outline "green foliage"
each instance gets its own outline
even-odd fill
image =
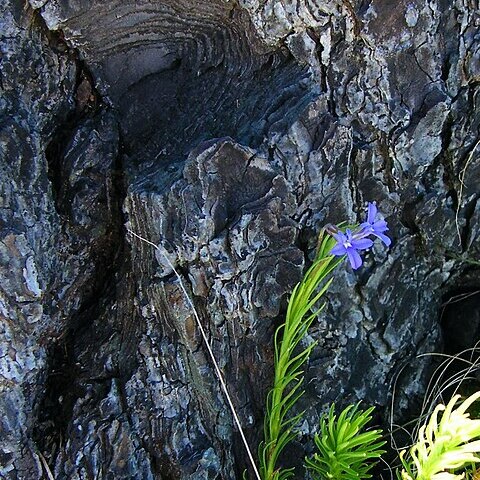
[[[480,462],[480,420],[472,419],[466,411],[474,402],[480,398],[480,391],[461,402],[457,409],[453,409],[461,396],[455,395],[446,406],[441,404],[436,407],[427,423],[420,428],[417,441],[408,451],[404,450],[399,454],[403,467],[401,471],[397,471],[397,477],[402,480],[457,480],[465,478],[465,470],[472,471],[474,464]],[[440,412],[444,412],[438,420]]]
[[[335,406],[333,403],[328,414],[322,417],[320,423],[320,435],[316,435],[314,441],[319,451],[310,458],[306,458],[305,462],[307,467],[311,472],[314,479],[323,480],[329,479],[336,480],[357,480],[371,478],[369,471],[375,463],[371,460],[378,459],[385,451],[380,448],[387,442],[381,440],[381,430],[375,430],[363,431],[365,426],[371,419],[372,407],[364,411],[359,410],[359,405],[350,405],[343,410],[337,419],[335,413]]]
[[[449,252],[446,252],[447,259],[448,258],[458,260],[463,262],[469,264],[476,266],[480,266],[480,261],[476,259],[469,257],[467,252],[461,255]]]
[[[315,261],[306,273],[302,281],[294,288],[288,305],[285,323],[278,328],[274,337],[274,381],[272,389],[268,392],[264,428],[264,440],[259,446],[260,474],[263,480],[283,480],[293,476],[293,468],[284,469],[277,466],[280,454],[291,440],[296,437],[295,428],[302,416],[303,412],[293,416],[288,415],[304,392],[301,388],[303,381],[303,367],[315,345],[314,342],[304,348],[299,345],[307,333],[309,328],[323,307],[318,308],[317,304],[331,283],[330,274],[343,259],[339,259],[329,254],[336,241],[328,235],[322,234],[319,240],[318,252]]]

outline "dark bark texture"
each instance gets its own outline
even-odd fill
[[[391,226],[392,248],[374,246],[360,271],[340,267],[328,296],[328,303],[310,334],[318,342],[307,369],[306,393],[300,408],[307,409],[299,439],[283,461],[301,463],[320,414],[332,400],[342,405],[360,400],[378,407],[379,420],[388,418],[394,385],[394,414],[404,419],[424,393],[430,363],[416,359],[418,354],[445,349],[454,353],[479,339],[478,295],[445,311],[442,305],[450,296],[479,290],[480,214],[480,65],[479,4],[475,0],[5,0],[0,5],[0,478],[36,480],[51,474],[57,479],[239,479],[248,462],[189,305],[163,251],[178,270],[205,327],[253,449],[260,441],[266,392],[272,380],[272,334],[284,317],[288,295],[313,257],[318,232],[326,222],[361,221],[366,202],[375,200]],[[158,250],[128,233],[129,229],[162,247]]]

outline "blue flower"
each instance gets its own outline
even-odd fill
[[[344,235],[340,230],[333,234],[333,236],[338,243],[332,248],[331,253],[336,256],[340,256],[347,255],[350,263],[353,269],[358,269],[362,264],[362,259],[358,252],[360,250],[364,250],[370,248],[373,244],[372,240],[353,234],[351,230],[347,229]]]
[[[369,202],[368,207],[367,220],[360,225],[361,232],[361,236],[365,237],[369,235],[373,235],[380,239],[384,242],[386,246],[391,246],[391,239],[382,233],[389,230],[386,221],[380,220],[375,221],[377,214],[377,208],[375,202]]]
[[[367,217],[366,221],[356,227],[354,231],[347,229],[344,234],[337,226],[329,224],[325,228],[328,233],[333,236],[337,243],[331,250],[331,254],[337,256],[347,255],[350,263],[353,269],[358,269],[362,264],[362,258],[358,252],[369,248],[373,245],[373,241],[368,237],[372,235],[382,240],[387,246],[391,246],[391,240],[383,233],[389,230],[387,224],[383,219],[376,220],[378,211],[375,202],[369,202]]]

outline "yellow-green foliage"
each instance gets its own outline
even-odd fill
[[[467,410],[474,402],[480,398],[480,391],[465,399],[455,410],[455,406],[460,399],[460,395],[455,395],[447,405],[437,405],[428,422],[420,428],[417,441],[408,451],[404,450],[399,454],[403,468],[397,475],[403,480],[459,480],[465,478],[466,470],[471,470],[473,464],[480,462],[480,420],[470,418]]]

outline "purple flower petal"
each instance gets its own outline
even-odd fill
[[[347,250],[343,244],[337,244],[331,249],[330,253],[333,255],[338,256],[342,256],[346,254],[347,252]]]
[[[375,232],[383,232],[388,230],[388,227],[386,221],[382,220],[380,220],[378,221],[373,223],[372,227]]]
[[[348,239],[346,235],[339,231],[338,233],[333,234],[333,236],[337,242],[338,243],[343,245],[344,242],[348,241]]]
[[[361,257],[357,251],[353,248],[348,248],[347,250],[347,254],[349,261],[351,265],[354,270],[358,269],[362,264],[362,260]]]
[[[391,239],[382,233],[378,232],[379,233],[374,233],[374,235],[381,239],[385,244],[386,246],[390,246],[391,244]]]
[[[352,239],[351,242],[352,247],[357,250],[364,250],[369,248],[373,245],[373,241],[370,239],[365,238],[361,239]]]
[[[369,235],[373,235],[382,240],[387,246],[391,246],[391,240],[385,235],[382,233],[389,230],[386,221],[382,219],[375,221],[375,218],[378,212],[375,202],[371,203],[369,201],[368,206],[368,212],[366,221],[360,225],[361,230],[357,235],[356,233],[356,238],[360,239],[365,237]]]
[[[366,223],[362,223],[357,231],[356,230],[352,237],[355,241],[355,239],[362,239],[367,237],[372,233],[372,229],[370,224]]]
[[[373,224],[375,220],[375,218],[377,214],[377,208],[375,202],[369,202],[368,205],[368,211],[366,223],[367,221],[369,224]]]

